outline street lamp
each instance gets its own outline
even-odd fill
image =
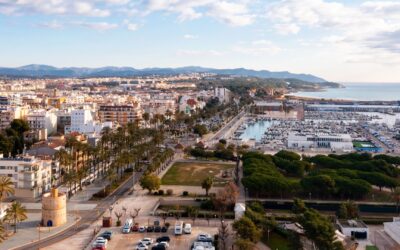
[[[112,217],[112,211],[114,207],[112,204],[109,208],[110,213],[110,217]]]

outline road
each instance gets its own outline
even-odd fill
[[[246,113],[246,111],[244,110],[237,115],[233,118],[231,120],[212,136],[207,140],[212,143],[215,141],[219,141],[217,140],[224,138],[225,134],[231,129],[233,125],[243,117]],[[226,137],[225,139],[227,139]]]
[[[81,213],[81,219],[76,225],[71,227],[64,231],[44,239],[15,249],[18,250],[25,250],[40,249],[49,246],[67,238],[83,230],[88,228],[93,223],[117,201],[119,197],[123,196],[127,192],[132,188],[133,184],[132,182],[134,177],[137,182],[144,173],[135,173],[135,176],[130,177],[120,186],[116,189],[113,195],[106,198],[99,202],[95,210],[96,212],[90,211],[86,211]]]

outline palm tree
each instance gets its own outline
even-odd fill
[[[26,210],[27,209],[23,206],[22,206],[20,202],[16,201],[14,201],[9,208],[6,209],[6,220],[12,222],[14,226],[14,233],[18,232],[17,231],[17,225],[18,223],[27,219]]]
[[[55,157],[56,160],[58,160],[60,167],[60,171],[59,176],[63,175],[68,171],[70,166],[72,162],[72,158],[70,154],[64,149],[60,149],[60,150],[56,152]]]
[[[68,197],[69,198],[72,193],[72,186],[76,181],[76,171],[72,169],[64,175],[64,183],[66,183],[67,184],[69,188]]]
[[[8,177],[4,176],[0,176],[0,206],[3,199],[4,198],[15,193],[14,186],[12,180]]]
[[[4,241],[6,239],[5,230],[3,224],[2,220],[1,222],[0,220],[0,243]]]

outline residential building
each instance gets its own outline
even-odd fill
[[[22,198],[31,198],[35,199],[40,197],[43,193],[49,191],[51,187],[51,165],[47,162],[37,158],[33,156],[25,155],[21,157],[15,158],[4,158],[3,155],[0,155],[0,175],[10,177],[14,185],[15,189],[15,197]]]
[[[116,123],[121,125],[125,125],[128,123],[132,123],[141,119],[142,113],[138,104],[132,104],[128,105],[101,105],[98,112],[99,118],[101,122],[111,122]]]
[[[232,95],[230,90],[229,90],[225,88],[220,87],[216,87],[214,90],[214,97],[217,97],[221,103],[229,103],[231,100]]]
[[[47,135],[54,134],[57,130],[57,117],[55,113],[56,112],[45,110],[31,110],[26,117],[28,123],[31,130],[36,130],[45,129]]]

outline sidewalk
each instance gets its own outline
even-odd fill
[[[39,230],[38,225],[41,219],[41,213],[27,213],[28,219],[20,223],[19,222],[17,233],[11,236],[6,240],[0,244],[0,250],[10,250],[38,240],[39,238]],[[61,226],[52,228],[50,227],[40,227],[40,239],[43,239],[49,237],[67,229],[75,224],[76,220],[75,215],[67,215],[67,223]],[[12,226],[8,231],[13,231]]]
[[[69,200],[71,202],[84,202],[89,201],[93,194],[94,194],[101,190],[107,185],[108,185],[108,181],[106,180],[104,180],[98,179],[88,186],[84,187],[83,186],[83,190],[79,191],[72,196]]]

